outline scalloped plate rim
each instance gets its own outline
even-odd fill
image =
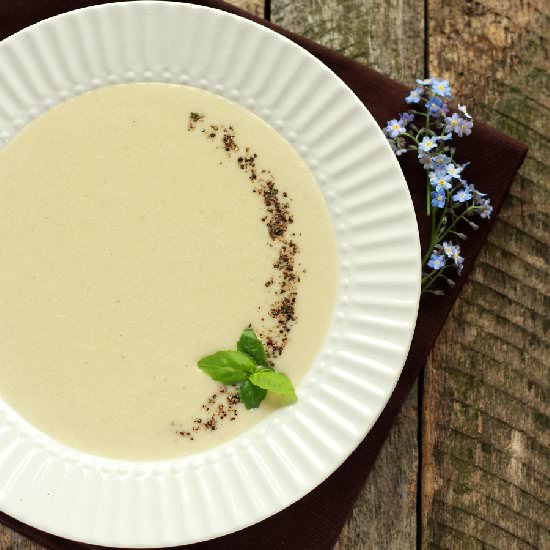
[[[395,167],[399,171],[401,191],[405,193],[409,202],[409,222],[414,219],[414,235],[412,239],[416,252],[416,279],[408,275],[407,284],[412,285],[408,299],[413,305],[411,318],[401,351],[400,368],[394,372],[393,381],[381,402],[381,411],[385,407],[398,380],[411,343],[418,307],[420,288],[420,273],[418,232],[410,195],[400,168],[383,135],[370,114],[350,88],[326,66],[306,50],[289,39],[257,23],[217,9],[191,4],[163,2],[146,0],[135,2],[119,2],[81,8],[43,20],[30,26],[7,38],[0,43],[0,54],[6,45],[17,43],[21,36],[31,35],[48,25],[56,25],[57,21],[61,21],[90,12],[106,12],[112,9],[129,9],[137,12],[143,6],[157,10],[157,6],[162,5],[179,10],[181,5],[184,9],[205,13],[212,12],[236,25],[241,25],[262,33],[275,43],[283,42],[295,53],[296,57],[304,56],[310,64],[316,65],[319,70],[338,82],[336,86],[346,91],[350,100],[360,105],[368,120],[368,125],[376,127],[379,142],[383,141],[384,147],[391,155],[393,177],[398,177]],[[369,431],[380,414],[376,414],[363,425],[363,430],[358,433],[352,445],[348,445],[335,461],[314,482],[285,501],[271,506],[270,512],[250,522],[235,524],[231,527],[213,528],[206,534],[176,541],[171,541],[169,545],[186,544],[207,540],[242,529],[280,511],[298,500],[318,485],[343,463]],[[195,469],[216,461],[216,457],[224,452],[230,457],[237,453],[240,442],[244,439],[254,438],[268,423],[275,424],[271,417],[235,440],[215,449],[180,459],[130,463],[132,471],[152,474],[155,469],[161,469],[167,476],[171,467],[176,463],[179,471],[190,466]],[[15,510],[13,506],[5,506],[4,488],[0,489],[0,509],[14,518],[56,535],[93,544],[100,544],[121,547],[129,546],[138,547],[150,546],[165,547],[165,543],[152,544],[150,539],[139,541],[126,541],[106,540],[104,535],[95,537],[92,529],[76,538],[71,530],[53,529],[47,519],[40,519],[21,510]],[[2,402],[3,407],[8,411],[8,424],[22,428],[22,433],[28,432],[33,438],[44,440],[46,447],[52,443],[59,448],[59,454],[70,456],[73,463],[75,456],[85,464],[96,462],[101,462],[100,469],[114,469],[128,465],[128,461],[97,457],[71,449],[52,441],[22,420],[16,413],[12,413],[13,417],[9,418],[9,407]],[[277,417],[277,424],[283,423],[279,417],[291,416],[292,407]],[[300,387],[301,388],[313,375],[313,368]],[[317,180],[317,172],[311,168]],[[4,428],[4,422],[0,426]]]

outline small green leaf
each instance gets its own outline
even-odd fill
[[[291,381],[287,376],[270,368],[261,368],[252,374],[249,379],[255,385],[267,390],[284,396],[293,401],[297,401],[297,397]]]
[[[243,331],[237,344],[237,349],[242,352],[247,354],[255,360],[257,364],[263,366],[267,365],[267,356],[263,345],[260,339],[259,340],[253,329],[249,328]]]
[[[239,351],[229,350],[225,351],[221,351],[203,358],[198,362],[198,367],[215,380],[228,385],[234,384],[245,381],[254,370],[256,366],[254,360],[246,354]]]
[[[265,397],[267,393],[267,390],[259,387],[248,380],[243,383],[240,389],[240,400],[244,403],[246,408],[249,409],[258,408]]]

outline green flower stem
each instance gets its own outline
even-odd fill
[[[437,211],[434,210],[432,218],[432,228],[431,235],[430,244],[425,255],[422,260],[422,266],[425,266],[432,252],[434,247],[440,239],[439,234],[442,228],[442,224],[447,215],[448,209],[447,203],[449,202],[449,197],[447,197],[446,205],[441,215],[437,224],[434,228]],[[429,186],[428,191],[429,193]],[[446,194],[449,195],[449,193]]]
[[[437,136],[437,133],[432,130],[431,128],[421,127],[418,132],[418,136],[421,136],[419,135],[424,134],[432,136]]]
[[[426,181],[427,179],[426,193],[426,197],[427,215],[431,217],[431,204],[430,197],[431,199],[430,192],[430,187],[429,176],[427,174]],[[432,218],[432,239],[433,237],[433,222],[435,219],[435,212]]]
[[[427,275],[422,278],[422,289],[426,288],[427,283],[436,276],[439,272],[440,271],[433,270]]]
[[[446,267],[444,267],[439,270],[430,272],[432,273],[423,279],[422,284],[422,292],[427,292],[442,275]]]
[[[436,292],[434,292],[431,290],[435,283],[439,277],[436,277],[431,281],[429,285],[423,287],[422,289],[422,293],[426,294],[427,293],[432,293],[436,294]]]
[[[434,228],[435,221],[437,216],[437,211],[434,209],[432,213],[428,212],[428,214],[431,218],[432,229],[431,230],[430,243],[426,252],[422,260],[422,266],[425,266],[437,241],[437,232],[442,220],[444,217],[442,214],[437,225],[435,229]],[[430,193],[430,189],[429,184],[427,190],[427,195],[428,203],[429,205]]]
[[[418,146],[418,139],[414,136],[413,135],[406,132],[399,135],[411,138]]]
[[[465,218],[466,214],[467,214],[476,210],[481,208],[473,205],[469,207],[467,209],[454,219],[454,220],[451,224],[441,236],[440,239],[441,240],[446,237],[447,234],[455,228],[457,224],[460,220]]]
[[[426,193],[427,201],[427,215],[431,217],[431,209],[430,192],[430,188],[429,177],[427,174],[427,195]],[[425,131],[429,131],[430,117],[430,112],[428,111],[426,115]],[[433,238],[433,219],[432,221],[432,240]],[[419,133],[419,135],[422,130],[422,128]],[[425,262],[423,260],[423,266]]]
[[[435,214],[432,220],[432,233],[429,247],[425,255],[422,260],[422,266],[425,266],[432,252],[434,247],[438,242],[443,240],[449,233],[456,233],[453,230],[460,221],[465,218],[468,213],[473,211],[483,209],[479,206],[471,205],[463,212],[458,216],[456,216],[450,225],[444,229],[444,233],[440,233],[443,229],[441,226],[443,221],[449,211],[448,207],[446,206],[441,215],[438,223],[434,230],[434,224]],[[451,208],[450,212],[454,214],[454,212]]]

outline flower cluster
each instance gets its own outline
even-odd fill
[[[450,114],[449,100],[453,97],[448,80],[434,78],[415,81],[417,85],[404,99],[412,108],[386,124],[384,131],[395,154],[399,156],[413,150],[426,173],[426,203],[427,213],[432,222],[431,240],[423,261],[422,291],[428,293],[443,294],[434,284],[442,278],[451,286],[455,283],[447,276],[450,269],[461,275],[464,260],[457,239],[466,240],[466,235],[459,230],[461,225],[467,224],[474,229],[478,228],[472,217],[490,218],[493,210],[490,200],[463,177],[463,173],[470,163],[459,163],[455,158],[455,149],[452,143],[454,138],[461,138],[472,133],[473,121],[464,105],[458,104],[457,111]]]

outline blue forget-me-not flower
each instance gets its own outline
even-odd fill
[[[408,104],[419,103],[421,100],[421,96],[423,89],[421,86],[410,91],[409,95],[405,98],[405,100]]]
[[[437,137],[429,136],[425,136],[419,144],[419,149],[422,151],[427,152],[431,151],[435,146],[436,148],[437,141]]]
[[[429,112],[433,115],[437,115],[441,109],[443,102],[441,98],[434,96],[427,101],[426,106]]]
[[[460,179],[460,175],[463,169],[462,166],[454,164],[455,163],[450,162],[446,167],[446,171],[449,176],[453,178]]]
[[[451,189],[452,185],[449,181],[451,177],[445,173],[432,172],[429,176],[431,185],[438,190],[440,189],[445,190]]]
[[[451,89],[447,80],[433,79],[431,85],[432,94],[433,93],[442,97],[451,97]]]
[[[439,154],[433,157],[434,166],[435,165],[436,167],[440,167],[444,168],[447,164],[451,162],[451,158],[444,154]]]
[[[457,133],[460,126],[464,120],[457,113],[453,113],[451,117],[445,117],[444,122],[445,120],[445,132],[453,132]]]
[[[460,124],[457,129],[456,132],[459,137],[467,136],[471,134],[473,126],[473,121],[469,120],[462,119]]]
[[[435,270],[439,270],[444,267],[445,263],[445,258],[443,255],[436,253],[438,252],[433,252],[431,255],[427,265],[430,267]]]
[[[426,110],[422,113],[412,109],[387,123],[384,129],[393,150],[397,156],[409,151],[415,151],[419,162],[426,171],[426,205],[427,215],[432,218],[432,233],[428,251],[423,258],[422,293],[442,294],[442,290],[437,286],[442,280],[452,286],[453,282],[447,273],[451,269],[460,275],[464,266],[460,245],[451,241],[452,234],[461,240],[466,238],[459,224],[476,229],[478,225],[471,219],[476,215],[482,219],[491,217],[493,210],[490,199],[461,177],[470,162],[458,161],[452,139],[470,135],[473,128],[473,121],[465,106],[459,103],[456,111],[449,116],[449,99],[453,93],[447,80],[437,78],[417,79],[417,87],[409,91],[405,99],[406,104],[423,104]]]
[[[394,138],[401,134],[406,132],[406,130],[402,124],[397,119],[393,119],[388,122],[384,132],[392,138]]]
[[[471,199],[472,198],[472,194],[471,193],[468,189],[463,187],[463,188],[459,189],[452,197],[453,201],[462,203],[467,201]]]
[[[424,169],[429,170],[434,168],[435,166],[433,160],[433,158],[427,153],[421,150],[419,150],[418,157],[420,162],[424,168]]]
[[[431,205],[436,208],[443,209],[446,203],[446,195],[444,190],[438,188],[434,191],[431,192]]]

